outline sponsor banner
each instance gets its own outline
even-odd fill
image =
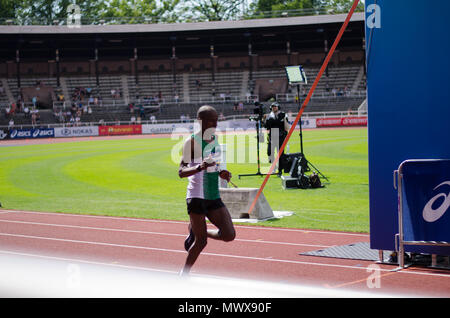
[[[0,140],[3,140],[8,138],[8,132],[9,131],[5,130],[0,129]]]
[[[408,160],[401,164],[402,184],[402,205],[404,241],[433,241],[450,242],[450,160]]]
[[[174,132],[185,133],[191,133],[198,130],[197,127],[197,123],[176,123],[172,124],[147,124],[142,125],[142,134],[169,134]],[[243,130],[243,131],[256,129],[256,122],[245,119],[238,119],[230,121],[222,121],[218,122],[217,131],[220,132]]]
[[[169,134],[175,132],[187,132],[192,133],[196,127],[196,123],[176,123],[172,124],[146,124],[142,125],[142,134]],[[256,122],[248,119],[235,119],[237,120],[223,121],[218,122],[217,130],[218,132],[235,131],[239,131],[256,130]],[[316,128],[316,124],[315,119],[302,119],[302,128]],[[261,129],[266,130],[262,127]]]
[[[316,119],[314,118],[303,118],[301,119],[302,129],[305,128],[307,129],[316,128]],[[288,115],[288,122],[292,125],[296,117],[294,115],[290,115],[289,117]],[[297,127],[299,127],[299,124],[297,124]]]
[[[342,119],[342,125],[345,126],[367,126],[368,121],[367,117],[346,117]]]
[[[342,118],[302,118],[301,121],[303,129],[311,129],[319,127],[348,126],[363,126],[367,125],[367,117],[346,117]],[[146,124],[142,125],[142,134],[159,134],[176,132],[177,130],[180,132],[193,132],[195,123],[176,123],[172,124]],[[222,121],[218,123],[217,130],[222,132],[229,131],[239,131],[256,130],[256,122],[248,119],[235,119],[237,120]],[[288,122],[292,124],[295,119],[294,115],[288,117]],[[266,128],[261,127],[262,131]]]
[[[54,128],[55,133],[55,137],[73,137],[92,136],[97,136],[99,135],[99,131],[98,126],[81,126],[79,127],[62,127]]]
[[[36,128],[32,129],[11,129],[10,132],[10,138],[12,139],[16,139],[37,138],[53,138],[54,136],[54,128]]]
[[[226,129],[231,130],[244,130],[244,131],[248,130],[252,130],[256,129],[256,126],[257,122],[255,121],[251,121],[248,119],[235,119],[237,120],[226,121],[227,125],[226,124]]]
[[[316,126],[319,127],[326,127],[347,126],[367,126],[367,117],[344,117],[342,118],[317,118],[316,121]]]
[[[142,126],[140,125],[118,125],[114,126],[99,126],[98,129],[98,135],[101,136],[124,135],[142,134]]]
[[[175,123],[171,124],[146,124],[142,125],[142,134],[169,134],[175,132],[187,132],[192,133],[194,130],[194,123]]]

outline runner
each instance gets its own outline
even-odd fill
[[[189,252],[184,266],[179,275],[187,275],[200,254],[207,244],[207,237],[228,242],[234,240],[235,236],[235,231],[230,214],[220,197],[218,180],[219,176],[229,182],[231,178],[231,173],[226,170],[219,171],[215,157],[219,150],[219,145],[216,137],[214,133],[217,126],[218,115],[216,111],[213,107],[205,105],[200,107],[197,113],[197,118],[200,123],[201,129],[200,131],[190,136],[186,141],[183,148],[182,160],[180,164],[179,173],[180,178],[188,177],[189,182],[187,188],[186,203],[187,201],[187,211],[190,217],[189,234],[185,241],[185,249]],[[215,230],[207,230],[206,217],[218,228]]]

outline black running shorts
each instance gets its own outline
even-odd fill
[[[187,205],[187,210],[188,214],[193,213],[198,214],[202,214],[206,215],[209,211],[215,210],[225,206],[221,199],[220,198],[212,200],[203,199],[199,198],[188,198],[190,199],[186,199]]]

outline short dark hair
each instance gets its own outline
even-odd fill
[[[207,105],[204,105],[200,107],[197,112],[197,118],[203,119],[204,118],[210,114],[217,114],[217,112],[215,108],[211,106]]]

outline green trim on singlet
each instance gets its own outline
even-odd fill
[[[219,177],[219,172],[212,172],[208,173],[205,169],[203,172],[203,193],[204,199],[210,200],[214,200],[220,198],[218,179]],[[212,151],[214,154],[216,147],[220,147],[219,146],[216,136],[214,135],[211,137],[215,140],[209,143],[202,139],[200,140],[199,136],[192,134],[192,138],[199,143],[201,142],[202,148],[202,161],[204,158],[205,148],[212,148]]]

